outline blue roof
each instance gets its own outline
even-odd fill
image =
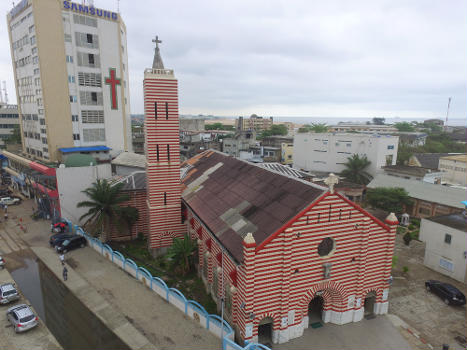
[[[467,206],[467,199],[466,201],[462,201],[461,203]]]
[[[109,147],[105,146],[91,146],[87,147],[77,147],[63,148],[59,148],[59,150],[63,153],[85,152],[100,151],[109,151],[110,149]]]

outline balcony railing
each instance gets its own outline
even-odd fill
[[[173,76],[174,74],[172,69],[158,69],[148,68],[143,72],[147,73],[151,73],[157,75],[166,75]]]

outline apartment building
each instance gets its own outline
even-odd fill
[[[119,14],[111,11],[69,1],[47,0],[21,0],[7,15],[10,46],[15,79],[23,147],[23,150],[29,159],[33,157],[40,161],[54,161],[61,160],[60,148],[103,146],[110,147],[113,155],[132,149],[131,137],[126,27]]]
[[[271,128],[273,124],[273,117],[265,118],[267,117],[262,117],[255,115],[253,115],[248,118],[239,117],[239,118],[235,120],[237,130],[254,130],[258,133]]]
[[[446,182],[453,185],[467,186],[467,154],[460,154],[458,155],[453,155],[441,157],[439,159],[439,168],[443,173],[442,179]]]
[[[348,158],[355,154],[362,156],[366,156],[371,163],[366,171],[372,175],[382,171],[383,166],[396,164],[399,136],[380,135],[376,134],[330,133],[300,133],[294,136],[293,161],[293,167],[297,169],[302,169],[308,171],[318,171],[339,173],[345,169],[345,164]]]
[[[16,105],[12,105],[0,102],[0,147],[5,147],[5,140],[10,137],[15,127],[19,127],[19,119],[18,110]]]

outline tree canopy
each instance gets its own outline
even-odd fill
[[[406,206],[410,206],[412,202],[406,190],[402,188],[393,188],[379,187],[381,188],[367,189],[366,200],[372,207],[382,209],[386,211],[393,212],[399,215],[403,213]]]
[[[288,134],[288,130],[286,126],[282,124],[273,124],[270,129],[266,130],[265,130],[259,135],[258,139],[262,139],[265,137],[279,135],[279,136],[283,136]]]
[[[235,130],[235,127],[232,125],[226,125],[219,122],[215,122],[217,123],[210,124],[206,124],[205,126],[205,130],[224,130],[231,131]]]
[[[385,118],[379,117],[374,117],[372,120],[373,124],[376,125],[384,125],[385,123]]]
[[[413,125],[407,122],[401,122],[393,124],[395,125],[393,126],[399,130],[397,131],[407,132],[411,132],[415,131],[415,129]]]
[[[313,132],[318,133],[324,133],[328,132],[328,126],[324,123],[313,123],[310,125],[311,124],[306,124],[304,125],[300,128],[298,130],[299,133]]]
[[[98,179],[93,185],[82,192],[88,197],[88,200],[82,201],[77,204],[77,208],[90,208],[87,212],[80,217],[80,220],[87,218],[86,224],[92,225],[93,229],[99,233],[102,241],[104,242],[108,241],[110,232],[113,224],[120,231],[124,223],[129,230],[132,224],[136,222],[139,215],[137,209],[129,206],[123,207],[122,204],[129,200],[129,196],[121,191],[124,184],[120,183],[112,185],[105,179]]]
[[[5,140],[5,143],[8,144],[17,144],[21,143],[21,136],[20,129],[19,125],[13,125],[13,128],[10,134]]]
[[[174,238],[172,246],[169,249],[166,256],[170,259],[173,266],[178,266],[181,268],[183,275],[190,271],[194,264],[193,256],[197,248],[196,242],[190,238],[188,234],[185,234],[183,239],[178,238]]]
[[[367,184],[371,181],[372,177],[366,170],[366,169],[371,163],[366,156],[361,157],[357,154],[355,154],[347,158],[347,162],[344,164],[346,168],[341,173],[347,180],[359,184]]]

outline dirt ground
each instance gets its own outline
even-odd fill
[[[424,266],[423,262],[425,250],[425,243],[413,239],[409,246],[405,246],[400,233],[396,238],[396,243],[394,255],[398,257],[396,266],[393,270],[393,282],[389,296],[389,312],[398,316],[419,333],[420,337],[424,339],[436,349],[441,349],[442,344],[449,344],[451,349],[466,349],[465,337],[467,333],[466,307],[450,306],[445,304],[438,296],[426,291],[424,284],[426,280],[431,279],[438,280],[452,284],[465,293],[467,286]],[[426,345],[420,343],[419,348],[428,349]],[[408,271],[404,274],[403,267],[408,267]]]

